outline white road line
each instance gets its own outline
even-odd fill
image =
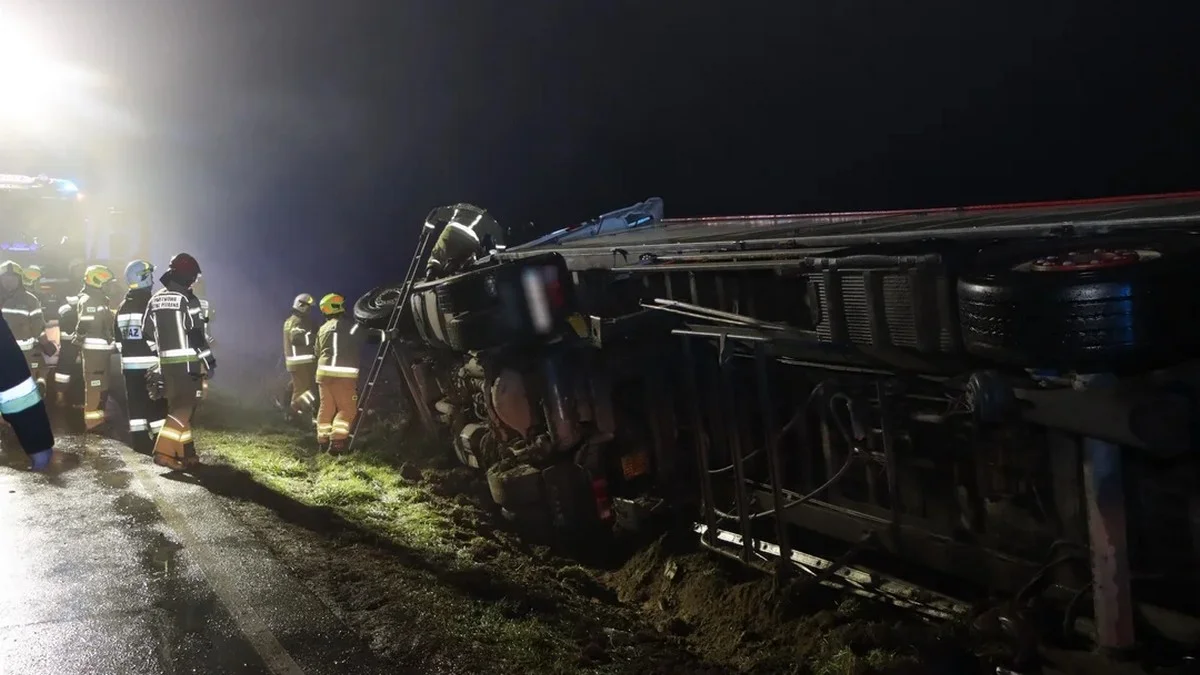
[[[185,547],[195,558],[210,586],[230,613],[243,634],[271,672],[280,675],[304,675],[304,671],[294,660],[270,630],[266,623],[236,589],[235,585],[220,569],[220,565],[216,563],[217,555],[197,537],[185,514],[174,507],[164,496],[156,484],[157,475],[149,470],[145,464],[145,457],[122,445],[121,450],[122,460],[143,486],[160,512],[166,524],[179,535]]]

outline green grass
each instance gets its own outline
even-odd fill
[[[260,483],[306,505],[325,507],[352,521],[408,547],[433,554],[454,554],[458,545],[452,537],[453,524],[431,504],[431,496],[420,484],[407,481],[400,476],[398,461],[376,452],[364,452],[340,458],[316,453],[312,440],[298,432],[278,431],[252,433],[224,430],[204,433],[201,443],[205,453],[249,474]]]
[[[379,439],[369,439],[364,450],[341,458],[317,453],[312,436],[273,421],[269,412],[254,414],[239,407],[237,415],[223,418],[224,424],[203,425],[197,442],[207,461],[216,460],[249,474],[255,481],[298,502],[315,507],[325,507],[349,521],[405,547],[430,560],[443,569],[464,569],[474,563],[472,554],[480,537],[465,533],[450,516],[468,508],[432,494],[423,482],[403,478],[400,470],[406,461],[430,451],[415,444],[409,453],[404,447],[388,452],[371,448],[388,447]],[[503,603],[484,602],[451,585],[440,586],[432,579],[415,572],[411,581],[425,599],[421,610],[430,631],[441,635],[435,648],[469,663],[485,664],[488,672],[582,672],[575,665],[579,652],[562,617],[512,616]],[[221,402],[206,402],[206,417],[220,417]]]

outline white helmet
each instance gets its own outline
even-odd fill
[[[126,267],[124,271],[125,280],[129,289],[143,289],[150,288],[153,284],[153,275],[155,271],[153,264],[148,261],[139,259],[130,262]]]
[[[309,312],[314,303],[314,298],[309,294],[303,293],[296,296],[293,303],[293,310],[300,312]]]

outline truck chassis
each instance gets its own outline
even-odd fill
[[[914,211],[640,221],[623,231],[588,236],[587,224],[496,253],[454,277],[416,284],[395,351],[422,422],[452,438],[458,459],[485,472],[503,515],[531,530],[573,534],[633,526],[664,510],[687,515],[707,548],[787,579],[833,580],[850,563],[882,561],[1028,602],[1047,599],[1069,618],[1087,617],[1099,647],[1129,650],[1149,632],[1192,646],[1200,642],[1200,513],[1200,474],[1196,460],[1200,297],[1190,292],[1200,276],[1200,198],[1197,194]],[[371,291],[355,305],[359,321],[381,326],[397,305],[396,285]]]

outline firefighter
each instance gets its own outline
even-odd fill
[[[39,388],[39,394],[44,396],[46,386],[45,355],[52,355],[55,351],[53,344],[48,341],[45,332],[45,321],[41,304],[37,297],[25,287],[24,272],[20,265],[10,260],[0,264],[0,309],[25,356],[32,375]]]
[[[316,399],[315,392],[316,356],[314,350],[313,322],[310,315],[315,299],[309,294],[303,293],[295,297],[290,315],[285,321],[283,327],[285,366],[291,378],[291,391],[289,413],[311,420]]]
[[[90,265],[84,273],[84,292],[77,301],[78,324],[74,341],[82,348],[82,370],[84,397],[83,414],[85,429],[89,431],[95,430],[106,422],[105,408],[108,396],[109,373],[112,354],[117,350],[115,327],[116,315],[115,311],[116,279],[111,270],[104,265]]]
[[[59,336],[59,358],[54,370],[55,402],[58,408],[65,409],[82,404],[82,378],[79,347],[76,343],[78,324],[78,299],[86,292],[82,289],[75,294],[66,297],[62,306],[58,308]]]
[[[439,236],[428,259],[426,269],[426,279],[429,280],[457,273],[479,257],[486,255],[503,246],[503,234],[497,222],[486,211],[467,204],[460,204],[453,207],[453,214]]]
[[[22,276],[27,289],[30,292],[44,305],[40,283],[43,277],[43,272],[40,266],[35,264],[24,267]]]
[[[200,323],[197,329],[202,335],[204,343],[210,351],[213,344],[210,326],[212,315],[210,304],[205,295],[204,279],[200,276],[189,290],[189,301],[193,307],[198,307],[197,314]],[[197,394],[197,398],[202,401],[207,398],[208,388],[208,381],[205,377],[201,382],[201,387]]]
[[[188,292],[201,273],[198,263],[189,253],[179,253],[172,259],[167,270],[159,279],[164,286],[151,296],[143,322],[145,339],[153,346],[159,359],[159,367],[165,393],[167,415],[165,424],[159,432],[154,445],[154,463],[176,470],[188,469],[198,464],[192,437],[191,422],[197,403],[197,394],[205,377],[211,377],[215,371],[216,362],[203,338],[203,332],[199,322],[200,306]]]
[[[326,320],[318,331],[316,349],[318,357],[316,373],[320,396],[317,424],[317,441],[320,448],[334,454],[341,454],[348,450],[350,432],[357,412],[357,386],[361,353],[367,331],[345,314],[343,296],[332,293],[322,297],[319,307]]]
[[[207,297],[203,276],[194,283],[191,292],[196,297],[201,309],[200,317],[204,323],[204,333],[207,344],[211,347],[216,344],[211,332],[211,325],[213,318],[213,313],[210,302]]]
[[[44,402],[29,370],[26,358],[7,322],[0,314],[0,416],[11,427],[24,451],[30,456],[33,470],[43,470],[49,465],[53,452],[54,440]]]
[[[127,289],[124,299],[117,312],[115,330],[120,342],[121,366],[125,381],[131,443],[136,452],[149,455],[153,452],[154,438],[165,423],[166,415],[165,401],[150,399],[147,387],[147,372],[158,364],[158,359],[154,352],[152,344],[148,342],[143,334],[143,319],[152,293],[154,266],[146,260],[134,260],[127,265],[124,272]]]

